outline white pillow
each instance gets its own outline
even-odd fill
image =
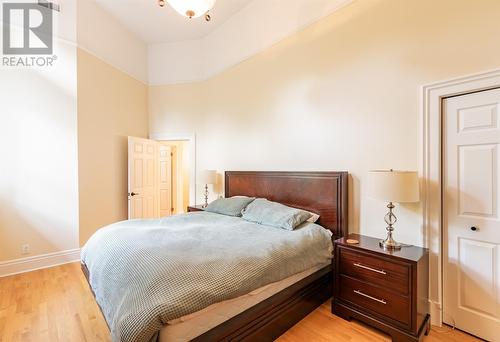
[[[321,216],[315,213],[311,212],[308,211],[309,214],[311,214],[311,217],[310,218],[306,220],[306,222],[315,223],[320,217]]]
[[[243,211],[242,218],[248,221],[284,229],[289,230],[293,230],[310,218],[311,214],[308,212],[300,209],[294,208],[278,203],[259,198],[250,203]]]

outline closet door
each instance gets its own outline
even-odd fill
[[[443,178],[444,211],[443,215],[444,243],[443,269],[444,289],[444,322],[489,341],[500,341],[500,230],[498,189],[500,182],[500,139],[499,118],[500,90],[496,89],[449,98],[443,101]]]

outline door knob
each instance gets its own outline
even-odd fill
[[[478,229],[478,228],[474,226],[470,228],[472,231],[477,231]]]
[[[131,192],[133,193],[129,193],[129,197],[130,195],[131,197],[139,195],[139,193],[137,193]]]

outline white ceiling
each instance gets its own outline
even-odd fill
[[[206,22],[204,18],[189,19],[182,16],[176,12],[168,5],[162,8],[158,6],[157,0],[95,0],[101,7],[114,16],[141,39],[148,44],[163,43],[168,43],[199,39],[206,36],[253,0],[217,0],[215,6],[210,12],[212,19],[210,22]]]

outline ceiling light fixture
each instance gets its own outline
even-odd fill
[[[206,21],[210,21],[211,17],[208,12],[214,7],[216,0],[158,0],[158,6],[163,7],[168,3],[172,7],[180,14],[186,17],[191,18],[196,18],[204,15]]]

